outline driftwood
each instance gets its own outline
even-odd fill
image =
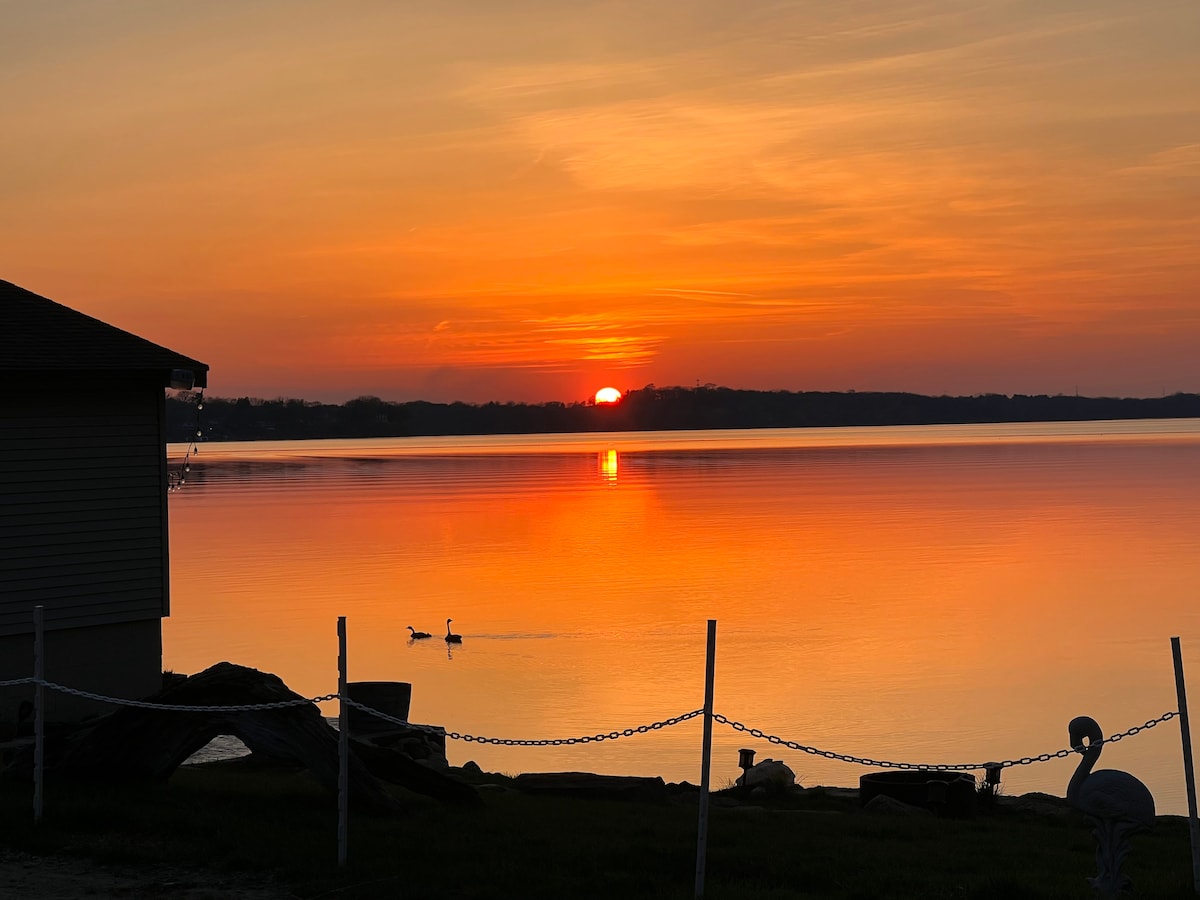
[[[336,793],[338,786],[338,733],[312,703],[274,709],[191,711],[125,707],[82,726],[47,745],[46,774],[66,778],[137,782],[164,781],[197,750],[219,735],[234,735],[258,757],[295,762],[308,770],[323,786]],[[449,802],[468,803],[479,800],[472,787],[419,764],[398,752],[370,746],[352,739],[349,761],[349,795],[353,803],[381,811],[398,807],[376,779],[373,768],[386,780]],[[254,705],[302,699],[274,675],[224,661],[172,685],[147,700],[160,705],[216,707]]]

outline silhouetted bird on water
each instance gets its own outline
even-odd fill
[[[450,624],[453,620],[448,618],[446,621],[447,625],[447,632],[444,640],[448,643],[462,643],[462,639],[461,635],[452,633],[450,629]]]
[[[424,639],[431,638],[431,633],[417,631],[411,626],[407,626],[411,633],[410,638],[415,640],[418,639]]]

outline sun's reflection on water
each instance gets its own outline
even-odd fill
[[[615,483],[617,481],[619,468],[619,458],[617,450],[613,449],[609,449],[598,454],[599,473],[609,482]]]

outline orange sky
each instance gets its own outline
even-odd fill
[[[599,387],[714,383],[739,388],[1150,396],[1200,388],[1200,5],[1191,0],[990,0],[916,0],[881,3],[545,0],[323,3],[129,0],[4,4],[0,41],[0,277],[211,364],[210,394],[341,401],[367,393],[393,400],[585,400]]]

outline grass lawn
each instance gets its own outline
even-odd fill
[[[406,809],[396,816],[351,815],[348,866],[338,868],[336,800],[301,771],[239,763],[182,768],[164,785],[129,787],[47,783],[43,824],[32,826],[32,788],[28,781],[0,777],[0,846],[37,854],[70,854],[109,864],[173,863],[223,872],[264,872],[297,898],[439,897],[444,898],[692,898],[696,864],[697,793],[680,791],[659,802],[524,794],[499,776],[482,776],[484,805],[477,809],[450,808],[395,788]],[[1091,898],[1095,843],[1087,823],[1073,814],[1020,811],[1002,802],[990,813],[967,819],[889,816],[864,812],[853,798],[818,788],[787,793],[752,805],[715,793],[710,807],[705,897],[715,900],[784,900],[788,898],[972,898],[982,900],[1033,898]],[[1153,831],[1136,838],[1125,868],[1141,898],[1195,898],[1186,819],[1162,816]]]

